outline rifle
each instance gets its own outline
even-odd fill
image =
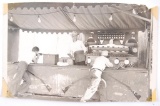
[[[121,84],[128,88],[128,90],[132,92],[132,93],[136,98],[138,101],[141,97],[141,95],[140,95],[135,91],[131,89],[131,87],[124,83],[115,78],[111,75],[108,74],[108,76],[115,80]],[[79,81],[86,78],[90,78],[89,75],[87,76],[85,76],[73,82],[67,86],[62,90],[65,94],[66,93],[70,87]]]
[[[49,92],[53,89],[47,84],[42,80],[44,79],[39,78],[39,77],[29,71],[26,72],[28,72],[32,75],[39,79],[45,86]]]
[[[136,98],[138,101],[141,97],[141,95],[140,95],[135,91],[131,89],[131,87],[124,83],[115,78],[111,75],[108,74],[108,76],[115,80],[121,84],[127,87],[129,91],[133,92],[132,93]]]
[[[73,82],[67,86],[63,89],[61,90],[65,93],[66,93],[70,87],[79,81],[90,77],[89,76],[88,74],[87,76],[85,76]]]

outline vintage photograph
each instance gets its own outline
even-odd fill
[[[151,80],[150,74],[152,70],[152,59],[153,29],[151,9],[150,9],[145,5],[116,3],[85,3],[63,2],[27,2],[23,3],[8,3],[8,19],[7,66],[7,80],[5,81],[7,86],[7,96],[15,98],[28,98],[44,100],[78,102],[143,102],[152,101],[152,93],[150,80]]]

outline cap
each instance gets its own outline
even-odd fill
[[[102,51],[101,55],[104,56],[108,56],[108,51]]]

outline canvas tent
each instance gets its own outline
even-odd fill
[[[121,32],[121,31],[125,33],[130,31],[145,31],[146,27],[151,25],[151,18],[150,14],[151,12],[149,8],[148,8],[144,5],[129,4],[111,3],[53,3],[49,3],[40,2],[36,3],[10,3],[8,6],[9,11],[8,14],[8,25],[9,29],[15,29],[17,30],[22,29],[23,31],[34,32],[43,32],[60,33],[76,31],[89,33],[93,31],[95,35],[100,32],[100,33],[104,33],[107,31],[118,32],[116,31]],[[13,33],[12,30],[8,31],[11,37]],[[10,47],[14,44],[9,44],[9,49],[10,48],[14,48],[15,47]],[[145,53],[146,46],[145,47],[141,47]],[[11,53],[15,52],[13,49],[13,52],[8,49],[10,54]],[[146,58],[142,58],[143,61],[146,61]],[[90,34],[85,34],[87,39],[88,35]],[[126,36],[127,40],[130,36]],[[17,57],[17,55],[16,56],[12,56],[13,58]],[[145,39],[146,41],[147,43],[147,39]],[[55,44],[50,44],[53,45]],[[14,59],[9,59],[12,60]]]
[[[10,3],[9,6],[8,19],[12,19],[9,23],[9,28],[19,28],[24,30],[33,31],[37,31],[44,32],[42,31],[66,32],[75,30],[78,31],[95,31],[118,30],[141,29],[145,29],[145,25],[150,23],[150,10],[144,5],[129,4],[107,3],[14,3]],[[40,18],[41,22],[41,23],[38,22],[38,18]],[[76,22],[73,21],[74,18],[76,18]]]

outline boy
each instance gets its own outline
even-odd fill
[[[42,53],[37,53],[39,52],[39,48],[36,46],[32,48],[32,52],[36,53],[35,54],[32,60],[33,63],[37,63],[40,55],[42,55]]]

